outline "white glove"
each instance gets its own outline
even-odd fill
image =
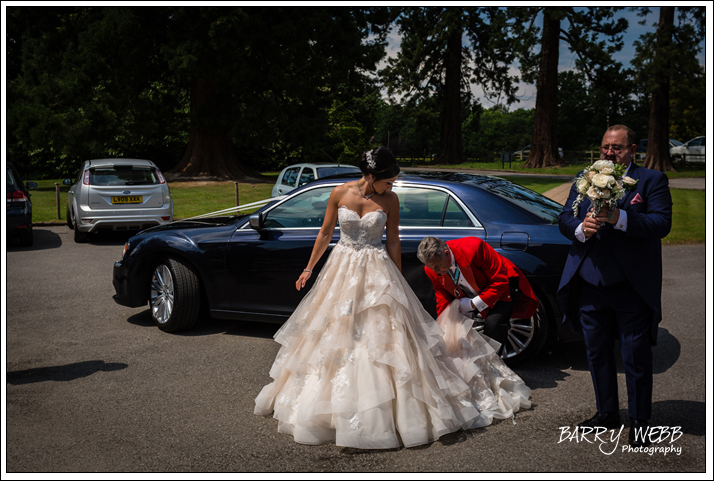
[[[463,314],[467,314],[473,311],[475,309],[474,308],[471,303],[471,299],[469,298],[461,298],[459,304],[459,308],[461,313]]]

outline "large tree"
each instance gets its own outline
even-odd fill
[[[301,158],[323,149],[330,140],[330,106],[367,92],[369,83],[365,74],[384,56],[384,42],[391,19],[388,8],[362,8],[210,7],[84,7],[58,8],[10,7],[14,27],[8,31],[9,67],[13,76],[8,91],[9,105],[8,120],[13,152],[41,152],[45,159],[68,158],[75,165],[85,157],[138,155],[162,148],[161,143],[170,138],[173,158],[169,165],[177,175],[191,176],[202,175],[241,178],[249,171],[265,165],[265,159]],[[174,149],[177,137],[183,141],[183,156]]]
[[[506,11],[497,7],[410,7],[399,10],[396,24],[402,36],[401,49],[396,58],[390,59],[387,66],[381,73],[390,95],[400,94],[407,103],[412,105],[435,97],[441,102],[441,139],[436,162],[451,164],[464,162],[462,141],[462,98],[471,103],[471,84],[479,84],[487,96],[503,96],[506,102],[515,102],[515,78],[509,75],[508,68],[513,59],[512,51],[503,31],[506,21]]]
[[[669,155],[670,121],[670,86],[674,76],[679,84],[684,83],[688,80],[695,84],[701,69],[695,55],[700,51],[699,43],[704,35],[704,7],[680,7],[680,23],[675,29],[675,6],[662,6],[660,10],[659,19],[655,33],[643,35],[640,41],[636,42],[636,56],[632,63],[640,73],[641,82],[646,85],[646,89],[650,94],[650,110],[648,140],[646,157],[643,166],[664,172],[676,170],[671,163]],[[649,9],[642,9],[640,13],[643,17],[649,13]]]
[[[164,34],[161,9],[150,7],[142,8],[140,16],[133,9],[119,8],[41,7],[8,7],[7,57],[9,66],[7,80],[8,156],[31,172],[53,172],[57,175],[67,175],[79,166],[83,159],[118,155],[154,158],[152,152],[177,152],[182,141],[180,133],[187,126],[175,112],[180,109],[181,100],[162,77],[161,73],[166,70],[159,48]]]
[[[592,78],[612,63],[611,54],[623,47],[621,33],[629,26],[625,19],[612,20],[618,8],[604,7],[585,8],[581,7],[510,7],[511,27],[514,38],[514,46],[520,59],[522,76],[525,81],[537,84],[535,115],[529,158],[524,166],[530,168],[546,167],[561,164],[558,152],[558,63],[560,55],[559,43],[563,40],[576,55],[575,67]],[[543,29],[536,26],[537,19],[542,19]],[[600,40],[600,35],[608,38],[610,43]],[[537,44],[541,48],[536,52]]]

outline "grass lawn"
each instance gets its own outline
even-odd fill
[[[673,204],[673,209],[672,228],[670,234],[662,240],[662,245],[684,244],[705,243],[706,239],[706,204],[705,191],[682,189],[671,189]]]
[[[235,206],[235,182],[168,182],[174,202],[174,218],[179,219],[216,211]],[[60,178],[51,180],[38,180],[38,189],[30,191],[33,208],[33,222],[56,222],[61,223],[65,221],[67,201],[69,186],[60,185],[60,220],[57,219],[56,205],[55,182],[62,184]],[[239,186],[239,203],[242,205],[269,198],[273,184],[241,184]],[[244,212],[252,212],[255,208]]]
[[[554,167],[538,169],[527,169],[523,167],[524,162],[520,161],[513,161],[510,165],[505,163],[505,168],[500,161],[498,162],[469,162],[453,165],[431,164],[427,162],[415,164],[414,167],[426,167],[431,168],[488,170],[502,172],[504,176],[511,172],[533,174],[562,175],[576,176],[580,172],[591,163],[587,162],[582,162],[560,167]],[[675,178],[705,177],[706,173],[705,166],[701,164],[676,165],[677,172],[670,172],[666,174],[670,179]],[[636,162],[641,165],[643,161]]]
[[[231,181],[226,182],[169,182],[175,206],[174,217],[179,219],[225,209],[235,205],[235,184]],[[671,189],[673,200],[673,222],[672,231],[663,241],[663,245],[678,244],[704,243],[706,238],[705,205],[705,191],[681,189]],[[68,186],[60,185],[60,220],[56,219],[55,182],[61,183],[61,180],[39,180],[37,189],[32,191],[33,215],[33,222],[51,222],[64,223]],[[531,176],[513,176],[503,175],[503,177],[537,192],[543,193],[562,184],[562,180]],[[242,205],[269,198],[273,184],[241,184],[239,186],[239,201]],[[257,209],[252,209],[244,212],[248,213]]]

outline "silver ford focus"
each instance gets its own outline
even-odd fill
[[[168,184],[157,166],[152,161],[137,159],[99,159],[85,161],[74,179],[64,179],[63,184],[70,186],[66,216],[68,226],[74,230],[74,240],[79,243],[87,241],[88,235],[102,229],[111,230],[142,230],[148,227],[173,222],[173,203]]]

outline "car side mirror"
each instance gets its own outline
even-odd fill
[[[73,184],[73,180],[68,178],[64,179],[63,178],[62,184],[65,185],[71,185]]]
[[[264,213],[255,213],[250,215],[249,220],[251,228],[259,232],[261,232],[264,228],[264,219],[265,221]]]
[[[26,183],[26,188],[29,190],[33,190],[37,188],[38,186],[39,185],[35,182],[29,181],[27,182]]]

